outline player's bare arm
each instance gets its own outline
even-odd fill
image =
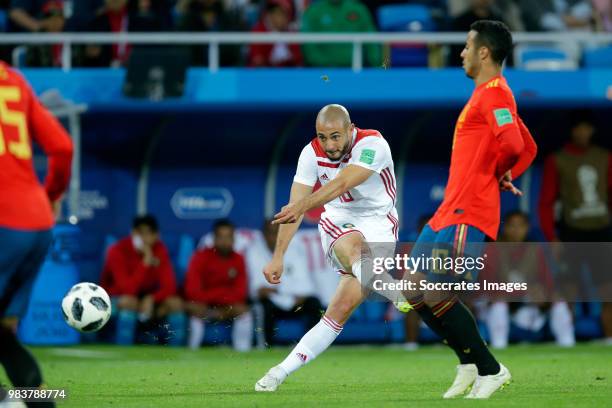
[[[280,224],[297,223],[306,211],[323,205],[335,199],[349,190],[357,186],[365,181],[372,175],[373,171],[357,165],[349,165],[339,173],[337,177],[320,189],[313,193],[301,199],[284,206],[280,212],[275,215],[274,223]]]
[[[283,270],[283,257],[292,239],[300,225],[303,217],[303,213],[293,223],[280,225],[276,244],[272,259],[266,266],[263,273],[267,281],[272,284],[279,284]],[[291,188],[289,205],[302,200],[312,193],[312,186],[308,186],[300,183],[294,182]]]

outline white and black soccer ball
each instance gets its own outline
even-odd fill
[[[82,332],[93,332],[102,328],[107,322],[111,314],[111,302],[108,294],[102,287],[93,283],[83,282],[75,285],[71,288],[62,300],[62,307],[63,315],[68,325]]]

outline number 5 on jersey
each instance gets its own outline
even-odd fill
[[[10,102],[16,103],[21,101],[21,91],[18,87],[12,86],[0,86],[0,156],[6,153],[8,148],[9,153],[20,159],[26,160],[31,158],[32,154],[30,145],[26,118],[25,113],[9,109],[8,104]],[[12,126],[17,129],[18,137],[18,141],[5,141],[2,126]]]

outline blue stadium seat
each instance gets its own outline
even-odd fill
[[[430,31],[434,30],[435,26],[428,7],[423,5],[397,4],[379,7],[377,11],[378,25],[382,31],[407,31],[411,32]]]
[[[117,241],[117,239],[114,235],[110,234],[107,234],[105,237],[104,246],[104,250],[102,256],[105,257],[106,253],[110,247],[111,246]]]
[[[78,332],[68,326],[64,320],[61,308],[59,307],[64,296],[72,286],[78,282],[79,276],[78,271],[73,262],[59,262],[47,259],[43,264],[34,284],[26,314],[20,321],[18,335],[22,342],[32,345],[71,345],[79,343],[80,337]]]
[[[8,30],[8,18],[6,10],[2,9],[0,9],[0,32],[4,32]]]
[[[184,279],[188,266],[190,260],[192,255],[195,250],[195,239],[191,236],[187,234],[182,234],[179,240],[179,244],[177,256],[175,262],[177,281],[181,285]]]
[[[603,331],[601,325],[601,303],[597,302],[593,302],[589,303],[576,303],[574,312],[575,326],[575,334],[578,339],[591,339],[603,336]]]
[[[390,333],[388,325],[384,321],[356,322],[350,320],[345,325],[343,330],[337,341],[339,343],[377,343],[388,342]]]
[[[602,47],[589,49],[585,50],[584,55],[584,66],[590,68],[608,68],[612,67],[612,46],[608,46],[606,47]]]
[[[190,258],[195,249],[195,242],[194,238],[187,234],[167,233],[162,233],[161,239],[168,249],[172,264],[175,270],[177,281],[179,285],[183,282]]]
[[[578,68],[578,63],[569,52],[560,48],[551,46],[524,46],[520,45],[515,48],[515,66],[530,70],[569,70]]]
[[[80,241],[79,252],[77,258],[82,259],[86,259],[93,258],[100,259],[103,255],[105,247],[105,240],[103,235],[94,233],[84,233],[79,237]]]
[[[377,11],[378,24],[381,31],[392,32],[403,31],[414,32],[431,31],[435,30],[435,25],[428,7],[423,5],[405,4],[398,4],[379,7]],[[428,49],[426,45],[404,44],[392,44],[390,47],[390,58],[392,66],[428,66]]]

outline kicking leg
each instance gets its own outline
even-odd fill
[[[364,298],[360,283],[353,276],[343,275],[340,280],[335,295],[322,319],[303,336],[300,341],[284,360],[278,365],[269,370],[267,374],[256,383],[255,391],[275,391],[288,375],[300,368],[314,359],[328,348],[342,331],[343,325],[348,319],[356,307],[361,303]]]

